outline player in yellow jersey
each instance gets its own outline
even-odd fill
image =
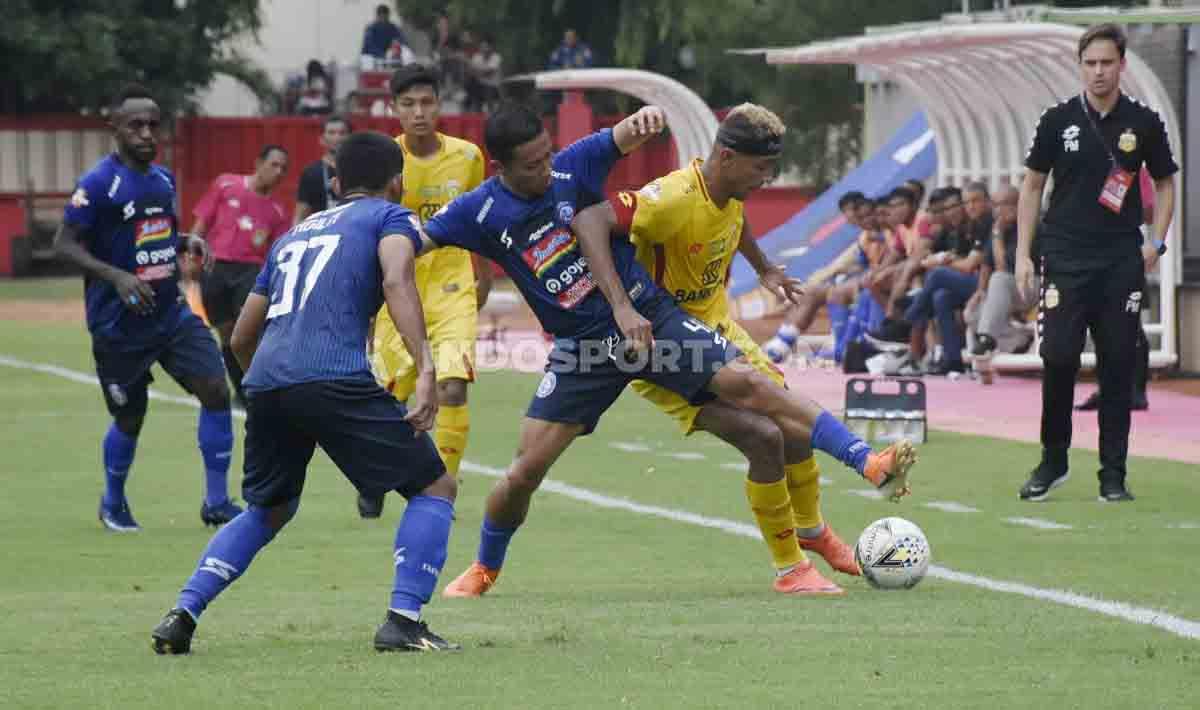
[[[415,264],[415,274],[437,373],[439,409],[433,438],[451,476],[456,476],[466,447],[469,429],[467,398],[468,383],[474,380],[473,368],[478,310],[486,301],[491,284],[491,272],[486,263],[476,265],[470,253],[458,248],[442,248],[419,257]],[[436,131],[440,107],[437,76],[430,68],[413,64],[398,69],[390,80],[394,111],[404,131],[397,139],[405,155],[403,204],[425,221],[454,198],[481,185],[485,172],[482,151],[474,144]],[[377,314],[372,345],[372,364],[380,383],[401,401],[411,396],[416,380],[416,367],[385,307]],[[366,519],[380,516],[384,499],[358,496],[359,514]]]
[[[619,226],[627,230],[637,248],[638,259],[684,311],[725,335],[744,355],[749,364],[784,386],[784,375],[730,314],[725,282],[735,253],[741,253],[755,269],[766,288],[793,302],[800,294],[799,283],[768,262],[745,223],[743,199],[773,170],[785,127],[777,116],[759,105],[743,104],[732,110],[723,121],[711,155],[650,183],[635,193],[621,192],[613,203]],[[747,496],[778,571],[798,576],[798,593],[837,593],[842,590],[824,578],[809,564],[803,550],[815,551],[837,570],[854,576],[861,573],[852,549],[824,522],[820,509],[819,470],[808,442],[784,441],[784,481],[776,480],[778,472],[756,470],[755,455],[782,435],[767,418],[717,403],[696,407],[675,393],[641,380],[632,383],[634,390],[677,421],[686,435],[698,429],[710,432],[741,450],[751,463],[746,486]],[[745,136],[767,137],[768,151],[749,152],[756,143]]]

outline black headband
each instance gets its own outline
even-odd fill
[[[721,126],[718,131],[717,142],[721,145],[737,152],[750,155],[774,157],[780,155],[783,147],[782,138],[778,136],[770,135],[759,138],[749,135],[737,130]]]

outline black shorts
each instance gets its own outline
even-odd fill
[[[254,285],[257,277],[262,267],[252,263],[217,261],[212,270],[205,277],[202,284],[202,293],[203,303],[209,323],[215,326],[234,323]]]
[[[157,361],[167,373],[187,391],[192,392],[189,381],[193,379],[219,379],[224,382],[225,368],[216,340],[198,316],[188,310],[173,332],[161,340],[149,345],[135,345],[93,339],[93,352],[97,373],[108,410],[113,417],[125,414],[144,414],[147,406],[148,384],[154,380],[150,371],[153,364]]]
[[[1087,332],[1091,331],[1099,356],[1118,367],[1128,367],[1132,361],[1140,327],[1140,313],[1145,301],[1145,283],[1144,264],[1140,258],[1123,259],[1107,268],[1082,271],[1070,271],[1057,268],[1053,257],[1043,260],[1038,319],[1038,327],[1041,338],[1040,354],[1045,361],[1057,364],[1077,363],[1085,345]]]
[[[408,498],[421,492],[444,474],[446,469],[428,432],[417,432],[404,418],[407,408],[373,381],[342,380],[301,384],[279,389],[249,392],[247,396],[243,498],[251,504],[268,507],[288,502],[301,494],[314,448],[318,443],[348,479],[362,493],[377,497],[393,489]]]
[[[545,373],[526,414],[529,418],[582,425],[584,435],[592,433],[601,417],[631,381],[641,379],[679,394],[694,405],[702,405],[716,398],[706,388],[718,370],[741,355],[740,351],[722,335],[700,321],[686,314],[665,296],[661,300],[639,310],[652,323],[655,345],[653,357],[647,354],[636,360],[625,359],[626,350],[619,333],[583,341],[555,341]]]

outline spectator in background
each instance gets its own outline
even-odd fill
[[[320,142],[324,150],[321,158],[306,167],[300,177],[293,222],[298,223],[313,213],[323,211],[335,205],[336,201],[331,182],[336,173],[335,167],[337,150],[341,143],[353,130],[349,121],[340,115],[330,115],[323,121]]]
[[[944,347],[941,361],[932,363],[926,370],[927,374],[940,375],[966,372],[962,357],[965,335],[957,317],[958,312],[977,289],[978,271],[983,260],[983,243],[973,240],[970,235],[961,191],[954,187],[943,187],[931,193],[929,212],[933,221],[933,238],[923,251],[916,273],[925,273],[925,282],[906,307],[902,320],[890,320],[867,337],[873,344],[884,350],[903,350],[906,342],[912,364],[919,363],[925,353],[926,325],[931,318],[936,318]]]
[[[990,260],[993,225],[993,208],[986,184],[981,181],[973,181],[964,186],[962,193],[968,239],[982,246],[984,258],[979,269],[979,277],[976,291],[964,307],[964,314],[978,310],[984,297],[992,269]]]
[[[376,9],[376,19],[365,28],[361,54],[371,56],[380,59],[386,58],[389,50],[396,40],[402,45],[407,45],[406,39],[401,29],[390,20],[390,7],[385,4],[379,4]]]
[[[1017,207],[1019,194],[1016,188],[1006,184],[996,192],[993,207],[993,224],[988,248],[985,252],[985,262],[990,268],[990,276],[987,281],[982,302],[977,313],[968,308],[967,319],[976,329],[975,355],[986,355],[995,351],[1011,353],[1027,350],[1032,341],[1032,334],[1012,326],[1009,320],[1014,311],[1026,311],[1035,304],[1024,299],[1017,288],[1014,275],[1017,234]]]
[[[501,55],[495,51],[493,38],[489,35],[482,35],[477,50],[469,60],[466,86],[467,98],[466,111],[486,111],[490,105],[499,98],[499,88],[501,75],[502,59]]]
[[[218,177],[194,209],[196,219],[192,232],[208,242],[215,259],[215,266],[204,278],[202,289],[203,304],[210,323],[218,332],[227,369],[239,401],[244,402],[241,383],[243,373],[229,346],[234,324],[264,262],[271,245],[291,227],[283,208],[270,194],[287,174],[289,153],[279,145],[266,145],[260,152],[255,164],[255,172],[249,175],[223,174]]]
[[[571,69],[592,67],[593,61],[593,55],[589,46],[579,40],[576,30],[571,27],[564,31],[563,41],[551,54],[548,65],[548,69]]]
[[[328,113],[332,110],[332,82],[323,65],[318,61],[314,59],[309,61],[306,67],[306,77],[305,84],[296,103],[295,112],[301,115],[320,115]]]

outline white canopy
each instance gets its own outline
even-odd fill
[[[959,184],[979,178],[993,185],[1018,182],[1024,170],[1023,163],[1038,117],[1046,107],[1080,92],[1076,46],[1082,27],[1044,23],[998,23],[944,24],[907,28],[787,48],[736,50],[740,54],[762,55],[769,64],[852,64],[864,66],[904,87],[917,97],[934,131],[939,160],[937,184]],[[1128,50],[1122,90],[1158,111],[1165,121],[1174,150],[1183,149],[1178,121],[1167,93],[1158,78],[1136,54]],[[1152,352],[1153,366],[1173,365],[1177,358],[1175,323],[1175,293],[1179,249],[1160,262],[1161,320],[1146,325],[1147,334],[1161,334],[1160,347]],[[1034,356],[1008,356],[1012,363],[997,361],[997,366],[1037,366],[1041,360]],[[1177,183],[1173,232],[1182,224],[1182,183]],[[1095,361],[1085,355],[1085,365]]]

